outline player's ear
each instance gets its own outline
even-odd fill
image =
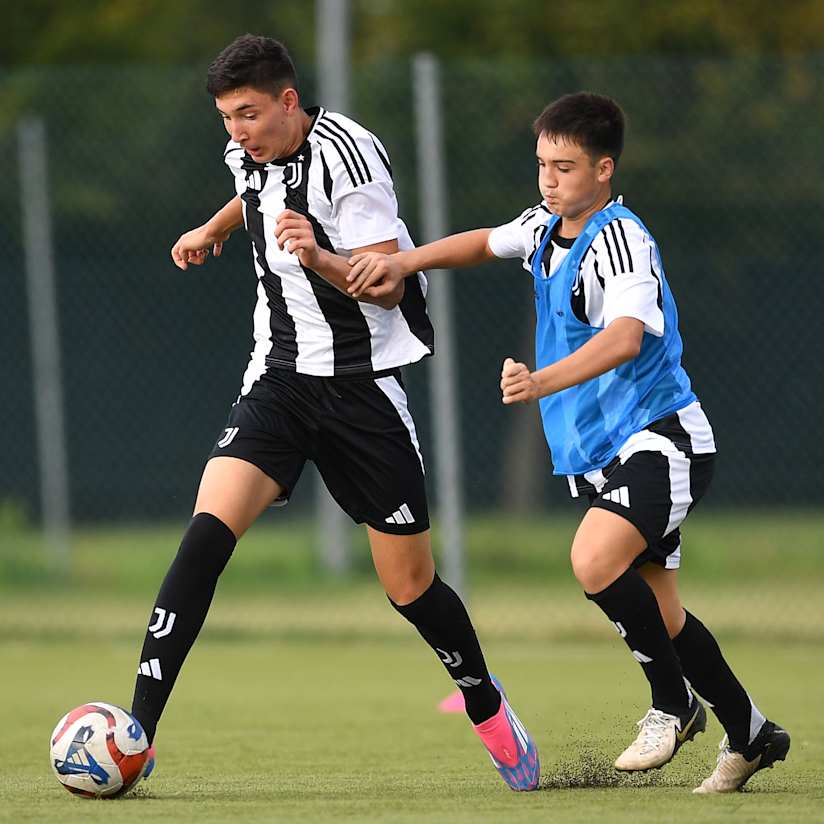
[[[283,90],[279,96],[280,101],[287,113],[291,113],[299,108],[299,98],[298,93],[293,87],[288,87]]]
[[[597,163],[598,177],[598,182],[605,182],[611,179],[615,170],[615,163],[613,158],[607,156],[599,159]]]

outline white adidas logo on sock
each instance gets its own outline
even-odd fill
[[[627,485],[602,494],[603,500],[609,500],[630,509],[629,492]]]
[[[153,678],[159,681],[162,681],[162,675],[160,666],[160,662],[158,658],[153,658],[148,661],[140,663],[138,670],[138,674]]]
[[[462,678],[454,679],[455,683],[460,687],[468,688],[477,686],[482,683],[482,679],[471,676],[465,676]]]
[[[405,503],[390,516],[385,519],[385,523],[391,523],[401,525],[414,523],[415,520],[407,504]]]

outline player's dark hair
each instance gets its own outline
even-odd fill
[[[536,136],[544,134],[552,138],[561,138],[579,145],[594,161],[601,157],[608,156],[612,158],[616,166],[623,149],[625,125],[625,116],[619,105],[609,97],[587,92],[580,92],[562,96],[548,105],[534,122],[533,129]]]
[[[207,74],[207,90],[214,98],[239,88],[248,87],[277,97],[286,87],[296,87],[297,77],[295,67],[285,46],[273,38],[249,34],[245,34],[238,37],[223,50],[209,67]]]

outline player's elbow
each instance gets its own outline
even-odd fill
[[[405,282],[402,278],[399,283],[394,286],[391,291],[384,295],[380,296],[376,301],[378,305],[387,310],[393,309],[400,304],[405,292]]]
[[[389,310],[393,309],[400,304],[400,298],[399,298],[393,294],[380,299],[376,300],[377,305],[384,309]]]
[[[400,302],[400,298],[394,293],[378,296],[371,296],[367,294],[363,294],[355,299],[359,302],[366,304],[374,305],[386,310],[393,310]]]
[[[633,335],[634,336],[628,336],[624,343],[624,354],[627,360],[631,360],[639,356],[641,350],[642,340],[642,336],[637,337]]]
[[[631,318],[621,318],[614,322],[615,343],[615,350],[622,361],[632,360],[640,354],[643,340],[644,326],[642,322]]]

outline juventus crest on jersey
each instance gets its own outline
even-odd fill
[[[277,247],[274,230],[276,218],[286,208],[308,217],[320,248],[345,256],[355,249],[396,238],[401,250],[414,247],[406,227],[399,218],[389,158],[378,138],[346,116],[315,107],[305,110],[314,119],[304,143],[293,155],[264,163],[255,162],[239,144],[229,140],[224,159],[234,175],[236,192],[242,197],[245,224],[252,241],[253,260],[258,279],[254,326],[255,347],[240,392],[246,394],[268,367],[291,369],[303,374],[322,376],[366,374],[415,362],[433,353],[434,335],[425,306],[426,280],[422,273],[406,279],[404,297],[398,306],[390,310],[351,299],[315,272],[302,266],[297,256]]]

